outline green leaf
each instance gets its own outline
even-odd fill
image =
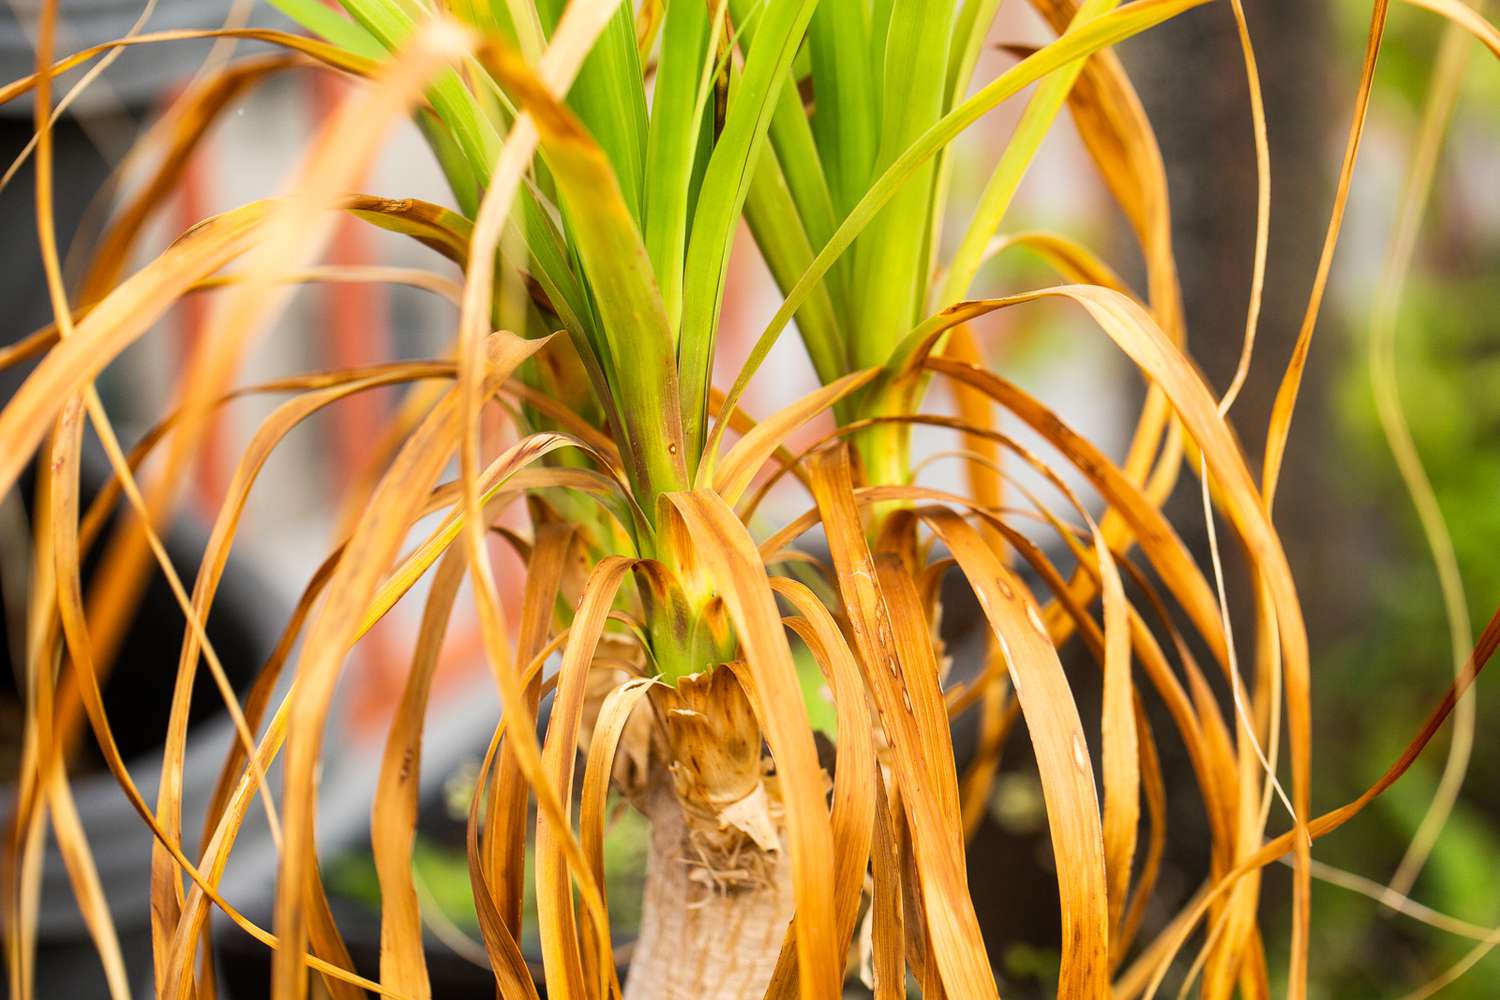
[[[377,39],[355,22],[341,16],[318,0],[267,0],[272,6],[312,33],[350,52],[372,59],[384,56],[386,52]]]
[[[501,34],[513,40],[513,33],[507,32],[508,22],[499,16],[501,11],[485,0],[449,0],[448,9],[457,18],[487,34]]]
[[[775,157],[760,159],[745,208],[747,220],[777,283],[784,293],[811,258],[811,247],[824,245],[836,227],[835,209],[823,168],[823,160],[797,88],[784,85],[774,108],[768,134]],[[798,312],[798,324],[819,375],[826,381],[844,374],[848,364],[847,352],[838,328],[836,304],[847,302],[846,270],[837,264],[825,281],[826,293],[814,297],[827,301],[826,313],[822,305]],[[750,0],[733,0],[731,7],[746,44],[753,44],[756,21]],[[800,260],[795,266],[787,258],[790,251]],[[762,242],[762,234],[773,243]]]
[[[935,166],[925,162],[877,215],[855,249],[851,328],[859,332],[850,352],[855,367],[882,364],[891,347],[919,318],[924,302],[930,259],[930,233]],[[902,151],[937,122],[943,115],[949,47],[954,17],[952,0],[895,0],[884,56],[884,85],[877,166],[884,168],[894,162]]]
[[[754,175],[745,208],[746,220],[773,278],[784,294],[813,262],[813,252],[778,164],[774,158],[762,157]],[[795,314],[798,327],[819,378],[826,384],[845,374],[847,363],[844,342],[833,303],[826,288],[820,285]]]
[[[636,494],[645,509],[654,510],[656,496],[687,484],[673,338],[641,235],[626,204],[610,160],[574,114],[557,100],[514,53],[501,49],[494,64],[507,89],[528,110],[540,136],[540,148],[560,195],[574,250],[582,266],[603,337],[605,371],[621,413],[623,438],[621,447]]]
[[[996,232],[1025,174],[1045,137],[1049,134],[1083,66],[1081,60],[1064,68],[1042,84],[1027,107],[998,164],[987,183],[948,271],[937,305],[944,306],[957,302],[966,296],[982,261],[985,247]],[[1068,35],[1082,25],[1117,6],[1118,0],[1084,0],[1069,27]]]
[[[967,0],[960,9],[951,50],[945,102],[945,109],[951,109],[969,88],[975,68],[999,6],[999,0]],[[935,209],[932,220],[932,246],[941,246],[953,161],[951,148],[946,148],[938,154],[934,195]]]
[[[480,181],[485,183],[498,156],[501,140],[499,132],[455,71],[447,70],[438,76],[428,90],[428,96],[438,115],[453,132],[458,146],[464,153]],[[403,6],[393,0],[339,0],[352,18],[389,51],[395,51],[415,29],[416,22]]]
[[[714,345],[734,228],[749,192],[755,160],[762,148],[776,102],[814,6],[814,0],[769,0],[761,10],[739,83],[732,94],[723,129],[709,163],[692,224],[684,283],[684,306],[679,351],[684,436],[690,450],[689,465],[695,465],[702,446]]]
[[[954,33],[955,43],[952,48],[947,84],[946,106],[951,108],[966,92],[971,82],[973,73],[1000,4],[1000,0],[968,0],[961,7]]]
[[[920,168],[963,131],[1008,98],[1060,67],[1135,35],[1209,0],[1136,0],[1128,6],[1094,20],[1023,59],[952,110],[901,153],[875,181],[789,293],[757,341],[725,399],[721,414],[730,412],[793,315],[818,286],[824,274],[885,205]],[[726,426],[721,418],[709,443],[709,455]]]
[[[836,224],[834,205],[822,164],[822,157],[799,92],[795,86],[783,86],[775,103],[769,128],[770,141],[780,163],[781,172],[809,238],[821,246],[832,233]],[[756,8],[752,0],[732,0],[731,6],[737,23],[742,25],[743,45],[753,45],[757,24],[754,14]]]
[[[480,190],[479,181],[472,165],[441,118],[427,109],[419,109],[415,117],[416,122],[439,164],[461,211],[471,218],[477,211]]]
[[[772,146],[804,229],[817,246],[825,243],[836,227],[835,211],[816,142],[796,88],[787,85],[782,91],[772,118],[769,134]]]
[[[877,146],[876,119],[880,105],[870,61],[870,27],[867,6],[858,0],[821,0],[809,26],[809,42],[815,111],[812,126],[837,213],[845,215],[867,188],[874,167]]]
[[[644,203],[644,237],[672,329],[676,331],[681,316],[682,284],[690,185],[702,127],[702,108],[699,100],[710,31],[708,9],[703,0],[670,0],[666,9],[661,50],[648,132]]]
[[[619,4],[612,19],[584,61],[566,100],[609,160],[625,202],[636,224],[640,224],[647,128],[644,83],[631,16],[632,4]],[[548,0],[539,7],[547,31],[552,31],[564,5],[560,0]]]

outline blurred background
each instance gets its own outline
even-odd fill
[[[1292,434],[1276,514],[1307,613],[1314,653],[1315,811],[1345,802],[1374,780],[1413,735],[1452,677],[1453,658],[1434,564],[1377,419],[1369,371],[1373,301],[1443,29],[1438,18],[1406,6],[1392,11],[1353,195]],[[1483,625],[1500,598],[1500,228],[1500,73],[1475,45],[1441,158],[1395,331],[1400,399],[1450,533],[1473,621]],[[1410,774],[1352,825],[1318,844],[1314,856],[1370,892],[1322,881],[1315,886],[1312,961],[1315,997],[1402,997],[1461,960],[1500,915],[1500,745],[1488,737],[1500,712],[1495,684],[1481,682],[1470,774],[1410,898],[1463,924],[1440,930],[1371,899],[1392,876],[1426,811],[1450,746],[1446,729]],[[1228,386],[1241,346],[1255,232],[1256,173],[1244,69],[1231,11],[1222,3],[1196,9],[1121,50],[1157,132],[1168,172],[1191,352],[1217,392]],[[1370,17],[1368,0],[1254,0],[1246,5],[1265,90],[1272,171],[1272,244],[1256,360],[1232,421],[1258,468],[1268,414],[1302,316],[1327,221]],[[250,501],[230,577],[210,624],[241,679],[254,676],[332,540],[345,486],[364,474],[372,444],[399,397],[393,392],[368,394],[309,420],[275,453]],[[461,995],[474,981],[471,910],[454,815],[499,711],[471,621],[453,628],[430,714],[423,778],[429,801],[418,863],[434,917],[434,973],[442,995]],[[1006,995],[1045,996],[1055,991],[1057,919],[1041,796],[1020,726],[1011,734],[989,814],[971,847],[971,882]],[[366,846],[369,796],[421,606],[419,589],[358,645],[343,676],[319,814],[326,873],[355,947],[374,881]],[[344,85],[296,68],[237,98],[198,151],[142,249],[151,254],[206,215],[280,190]],[[121,59],[57,127],[59,228],[86,246],[113,198],[136,179],[122,160],[138,133],[203,63],[255,53],[177,42]],[[258,343],[239,380],[444,353],[454,330],[455,310],[432,293],[396,286],[310,285]],[[1075,309],[1040,304],[999,314],[980,329],[989,363],[1038,395],[1112,454],[1121,455],[1144,388],[1135,374]],[[1109,252],[1108,261],[1139,288],[1142,268],[1126,227],[1065,118],[1025,182],[1006,229],[1053,228]],[[134,722],[132,771],[150,796],[182,621],[158,580],[122,650],[108,696]],[[174,377],[208,331],[204,296],[190,299],[107,371],[99,389],[125,440],[137,438],[168,410]],[[72,768],[95,840],[124,935],[143,945],[146,839],[88,745],[79,746]],[[256,395],[224,409],[186,491],[172,549],[190,574],[239,452],[282,397]],[[36,258],[30,166],[0,194],[4,340],[16,340],[50,318]],[[1166,724],[1157,727],[1171,795],[1167,865],[1142,937],[1167,921],[1203,878],[1202,816],[1182,750]],[[103,987],[59,869],[49,860],[41,949],[59,996],[95,996]],[[721,371],[732,374],[779,299],[745,232],[734,260]],[[415,127],[399,132],[362,186],[370,194],[452,202]],[[410,242],[350,221],[336,235],[327,263],[454,269]],[[977,193],[1023,105],[1014,100],[960,141],[954,203]],[[64,0],[59,52],[124,33],[140,8],[133,0]],[[745,404],[764,414],[816,385],[796,339],[784,338]],[[229,16],[274,21],[262,4],[162,1],[151,27],[214,26]],[[1039,44],[1051,35],[1024,4],[1004,4],[980,79],[1015,61],[998,43]],[[209,786],[229,735],[211,691],[203,691],[193,734],[199,785]],[[1289,870],[1267,870],[1263,908],[1274,986],[1286,947]],[[263,950],[231,929],[218,935],[232,993],[254,997]],[[8,81],[29,72],[32,3],[0,18],[0,64]],[[1014,253],[989,264],[980,285],[997,293],[1056,283],[1040,265]],[[0,685],[0,784],[13,781],[20,733],[13,663]],[[266,893],[266,843],[233,862],[226,892],[253,912]],[[1171,514],[1206,566],[1208,552],[1197,479],[1185,473]],[[1251,595],[1240,554],[1227,546],[1229,593],[1248,661]],[[1500,958],[1485,957],[1442,997],[1500,996]],[[18,153],[32,134],[29,105],[3,108],[4,161]],[[640,862],[640,830],[619,830],[611,886]],[[0,582],[15,630],[16,532],[8,526]],[[774,496],[761,515],[767,523],[801,512],[808,500],[791,489]],[[958,650],[978,650],[959,594],[949,623]],[[1081,710],[1098,712],[1093,669],[1075,655]],[[959,463],[933,462],[921,479],[943,489],[960,484]],[[512,607],[520,594],[519,564],[496,547]],[[26,516],[14,496],[4,506],[7,526]],[[918,449],[952,447],[935,430]],[[4,372],[0,395],[12,392],[20,373]]]

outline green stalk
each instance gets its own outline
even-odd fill
[[[931,161],[923,164],[879,212],[854,247],[854,259],[850,356],[853,367],[884,365],[892,347],[920,318],[924,307],[931,248],[930,237],[936,164]],[[884,169],[942,117],[945,109],[947,70],[954,18],[953,0],[897,0],[891,10],[884,54],[884,74],[877,167]],[[910,428],[903,424],[885,424],[856,431],[853,440],[869,484],[905,483],[909,477]],[[864,417],[889,414],[888,400],[866,396],[856,409]]]

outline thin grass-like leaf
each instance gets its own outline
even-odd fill
[[[1072,995],[1095,995],[1107,984],[1110,928],[1106,884],[1106,853],[1089,755],[1072,697],[1046,630],[1038,628],[1039,611],[1029,600],[1019,580],[1005,570],[972,527],[951,512],[931,508],[920,515],[945,542],[981,598],[981,607],[994,627],[1030,732],[1048,805],[1049,826],[1058,863],[1064,950],[1060,991]],[[1118,879],[1128,877],[1129,844],[1120,826],[1126,808],[1116,806],[1114,843]],[[1115,649],[1105,655],[1118,672],[1122,666],[1118,615],[1124,610],[1112,597],[1107,603],[1107,619],[1116,619]],[[1119,771],[1134,769],[1134,755],[1122,762],[1114,733],[1106,736],[1117,774],[1114,783],[1117,796],[1121,793]],[[1120,687],[1121,679],[1109,677],[1111,663],[1106,664],[1106,698]],[[1106,704],[1106,710],[1112,717],[1117,710]],[[1118,727],[1118,721],[1110,717],[1109,727]]]
[[[993,996],[994,984],[966,887],[956,781],[951,755],[929,749],[948,746],[948,726],[934,669],[928,674],[922,668],[932,655],[930,639],[898,633],[877,575],[877,565],[866,544],[850,490],[852,484],[847,452],[834,449],[812,464],[813,482],[855,642],[885,733],[893,748],[893,768],[912,835],[916,859],[922,873],[921,892],[945,985],[954,996]],[[915,663],[903,657],[920,656]]]
[[[284,792],[285,839],[276,909],[278,933],[289,942],[301,942],[307,926],[301,891],[308,876],[312,847],[313,780],[324,723],[343,656],[365,611],[428,489],[448,460],[456,437],[457,396],[450,395],[411,437],[377,489],[348,546],[360,558],[342,561],[328,587],[330,599],[310,624],[296,672],[302,691],[292,710]],[[541,344],[500,335],[493,342],[492,385],[504,379]],[[298,997],[306,980],[300,975],[298,949],[278,951],[274,968],[276,989]],[[510,451],[511,462],[518,467],[535,458],[534,448],[524,441]]]
[[[460,551],[450,551],[437,568],[415,646],[412,665],[395,712],[382,759],[371,816],[371,844],[380,886],[381,911],[380,980],[389,987],[416,999],[432,995],[425,954],[421,948],[422,926],[417,893],[412,876],[412,847],[414,841],[424,716],[441,645],[465,569]]]
[[[787,625],[801,638],[825,672],[833,688],[839,738],[834,777],[832,829],[838,869],[834,877],[836,923],[835,946],[844,947],[854,930],[874,833],[876,801],[872,792],[877,768],[873,742],[863,737],[873,729],[867,701],[853,653],[830,613],[809,588],[789,578],[773,578],[772,589],[791,604],[805,617],[786,619]],[[794,983],[795,925],[783,950],[767,996],[791,996]]]
[[[542,763],[558,796],[571,805],[579,727],[590,670],[610,606],[632,567],[632,560],[613,556],[598,563],[586,583],[572,623],[559,672],[560,679],[543,750]],[[536,837],[536,871],[538,922],[541,931],[549,997],[605,996],[615,972],[607,923],[596,924],[594,945],[601,951],[588,962],[599,978],[588,980],[580,951],[577,920],[562,839],[549,823],[539,819]],[[572,815],[570,805],[564,808],[564,817]]]
[[[1473,636],[1466,595],[1451,534],[1401,407],[1395,346],[1398,309],[1449,120],[1458,97],[1470,47],[1461,27],[1451,23],[1444,33],[1402,197],[1373,310],[1367,362],[1378,417],[1400,475],[1414,504],[1438,575],[1455,674],[1463,669],[1464,656]],[[1464,779],[1472,752],[1476,715],[1476,701],[1471,697],[1457,703],[1453,737],[1437,790],[1390,881],[1392,894],[1403,895],[1410,891],[1452,809]]]
[[[1468,689],[1500,645],[1500,611],[1497,611],[1480,635],[1460,677],[1454,681],[1419,731],[1377,781],[1352,800],[1311,820],[1306,827],[1307,835],[1314,839],[1327,835],[1351,820],[1405,774],[1452,712],[1457,701]],[[1149,951],[1140,958],[1127,977],[1133,984],[1125,996],[1137,996],[1143,989],[1152,997],[1166,974],[1172,959],[1212,904],[1233,887],[1241,877],[1294,851],[1298,842],[1304,842],[1300,830],[1295,829],[1270,840],[1257,852],[1191,899]]]

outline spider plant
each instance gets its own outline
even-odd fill
[[[1447,700],[1379,786],[1333,814],[1311,814],[1308,651],[1300,604],[1271,516],[1271,497],[1351,178],[1388,5],[1378,1],[1323,261],[1258,480],[1245,463],[1226,411],[1186,354],[1161,155],[1113,46],[1208,0],[1032,0],[1057,35],[990,80],[973,79],[999,0],[648,0],[638,6],[553,0],[270,0],[315,36],[233,30],[286,49],[204,75],[141,146],[153,172],[117,213],[76,290],[63,287],[48,227],[52,76],[104,52],[54,59],[46,3],[36,73],[0,94],[37,93],[39,218],[58,320],[7,356],[46,355],[0,418],[0,487],[41,451],[27,655],[28,743],[6,898],[14,995],[27,994],[26,916],[42,822],[51,817],[114,985],[124,982],[58,750],[82,717],[156,839],[151,911],[157,991],[178,998],[214,992],[206,930],[214,907],[273,949],[275,995],[302,997],[314,972],[333,996],[430,996],[412,861],[422,723],[438,652],[467,581],[503,709],[469,807],[469,866],[483,943],[503,997],[537,995],[520,949],[524,861],[533,809],[537,915],[548,996],[838,996],[858,935],[875,995],[998,996],[965,876],[965,838],[983,809],[1005,732],[1023,716],[1044,791],[1062,918],[1060,996],[1152,993],[1197,925],[1209,925],[1193,970],[1207,996],[1264,995],[1270,973],[1257,919],[1260,868],[1290,852],[1296,872],[1288,993],[1306,995],[1311,839],[1344,823],[1410,765],[1494,647],[1493,622]],[[408,388],[266,670],[240,704],[202,628],[250,489],[285,434],[329,405],[392,384]],[[334,685],[353,646],[422,579],[428,584],[409,674],[386,743],[371,823],[382,919],[378,979],[356,974],[329,911],[314,852],[317,774]],[[292,66],[368,80],[320,129],[286,194],[207,219],[126,279],[128,253],[211,121],[233,96]],[[398,279],[453,296],[460,310],[449,355],[233,386],[236,363],[298,283]],[[969,321],[1047,297],[1079,307],[1151,384],[1127,455],[1117,463],[1034,396],[982,364]],[[155,555],[187,618],[157,803],[147,804],[116,751],[98,691],[130,594]],[[1005,231],[1005,214],[1041,143],[1066,107],[1142,250],[1147,281],[1135,291],[1091,249],[1059,233]],[[169,416],[128,451],[117,441],[92,382],[183,295],[215,293],[213,336],[182,378]],[[210,416],[238,395],[285,395],[240,458],[195,581],[178,581],[155,539]],[[1166,794],[1146,700],[1161,699],[1191,760],[1212,843],[1204,886],[1154,939],[1137,941],[1166,845]],[[1253,688],[1241,675],[1224,601],[1160,509],[1186,464],[1249,556],[1257,602]],[[239,732],[196,853],[178,813],[187,699],[201,662],[216,675]],[[653,827],[641,930],[622,983],[608,920],[602,849],[610,790],[625,793]],[[731,386],[712,386],[734,234],[745,220],[784,297]],[[340,212],[418,240],[462,267],[461,288],[433,274],[339,274],[317,266],[321,243]],[[350,193],[392,122],[414,115],[451,186],[456,209]],[[239,828],[260,796],[281,846],[274,927],[257,927],[216,889]],[[947,683],[937,584],[955,567],[977,595],[992,634],[989,660],[965,683]],[[752,417],[738,404],[771,347],[794,323],[823,387],[779,412]],[[953,199],[954,139],[1036,85],[975,202]],[[951,429],[970,463],[967,494],[941,493],[913,482],[912,426]],[[1030,250],[1060,274],[1060,285],[973,298],[982,264],[1015,248]],[[793,651],[801,649],[826,679],[836,714],[835,760],[821,764]],[[106,447],[118,477],[88,512],[78,509],[78,448],[87,422]],[[1074,636],[1102,670],[1102,717],[1083,719],[1058,655]],[[1041,473],[1054,496],[1014,489],[1057,542],[1044,549],[1002,504],[1002,481],[1021,465]],[[499,601],[491,545],[512,546],[527,564],[524,601],[513,628]],[[751,519],[768,489],[790,475],[811,495],[807,514],[765,527]],[[122,499],[137,516],[105,541],[111,574],[85,596],[78,567]],[[971,709],[981,714],[981,753],[958,774],[949,719]],[[1291,776],[1286,831],[1269,839],[1285,703]],[[1453,0],[1417,0],[1495,48],[1495,29]],[[1051,450],[1039,456],[996,428],[996,409],[1036,430]],[[814,448],[793,454],[791,435],[829,411],[837,427]],[[934,381],[958,395],[961,417],[937,416],[925,401]],[[1240,27],[1252,95],[1259,82],[1239,0],[1217,6]],[[1105,504],[1098,518],[1057,469],[1077,469]],[[828,542],[826,563],[795,543],[819,525]],[[496,524],[517,503],[530,515],[525,536]],[[1258,302],[1267,195],[1262,155],[1262,230],[1251,297]],[[171,44],[182,32],[132,36],[118,45]],[[1205,672],[1221,672],[1234,703],[1219,705]],[[543,693],[554,697],[543,736],[534,725]],[[264,776],[278,756],[284,769],[278,797]],[[950,256],[941,225],[964,222]]]

